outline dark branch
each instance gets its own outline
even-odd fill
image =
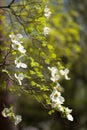
[[[6,8],[10,8],[11,6],[15,1],[16,0],[12,0],[9,4],[10,5],[4,6],[0,6],[0,9]]]
[[[12,0],[8,6],[9,9],[11,6],[15,1],[16,0]]]
[[[10,8],[7,6],[0,6],[0,9],[6,8]]]

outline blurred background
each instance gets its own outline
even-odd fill
[[[55,51],[56,51],[57,56],[62,58],[62,62],[67,66],[70,68],[70,74],[71,80],[67,82],[63,81],[62,85],[64,88],[64,93],[63,93],[66,100],[66,104],[64,105],[68,106],[73,109],[74,122],[70,122],[65,119],[61,118],[60,114],[57,112],[51,116],[48,115],[48,111],[43,108],[43,106],[38,103],[30,97],[29,98],[24,97],[18,102],[19,110],[23,115],[24,119],[25,120],[21,123],[20,128],[23,126],[24,128],[21,129],[26,130],[75,130],[87,130],[87,97],[86,99],[87,91],[87,59],[86,55],[87,51],[87,12],[86,14],[87,8],[87,1],[85,0],[57,0],[50,0],[49,3],[49,7],[52,11],[52,15],[50,19],[51,33],[49,37],[48,36],[48,41],[51,42],[53,41],[53,43],[56,49]]]
[[[69,81],[62,81],[62,85],[64,89],[63,95],[65,98],[65,106],[67,106],[73,110],[72,114],[74,118],[74,122],[70,122],[66,119],[60,117],[62,116],[57,112],[55,114],[49,115],[47,109],[44,109],[44,107],[32,97],[30,96],[23,95],[17,99],[16,103],[17,109],[17,113],[21,114],[23,118],[23,121],[19,124],[18,129],[21,130],[87,130],[87,96],[86,98],[87,92],[87,0],[49,0],[49,2],[48,6],[50,9],[52,13],[50,20],[48,21],[51,29],[50,35],[47,38],[50,43],[55,47],[55,53],[57,54],[57,58],[61,58],[62,60],[61,59],[62,64],[70,69],[70,74],[71,80]],[[8,0],[9,3],[10,0]]]

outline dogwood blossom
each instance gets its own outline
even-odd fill
[[[44,27],[44,32],[43,30],[44,36],[45,36],[49,34],[50,30],[50,28],[48,27]]]
[[[66,80],[70,80],[70,78],[68,76],[69,70],[67,68],[64,70],[60,70],[60,74],[65,77]]]
[[[26,53],[26,51],[23,46],[22,46],[20,42],[16,41],[15,42],[11,44],[11,45],[14,50],[18,50],[20,52],[24,54]]]
[[[18,59],[17,57],[15,61],[14,61],[17,68],[21,68],[19,67],[23,68],[27,68],[27,65],[26,64],[21,62],[20,57]]]
[[[6,108],[4,108],[2,112],[3,117],[9,117],[10,115],[10,109]]]
[[[18,125],[22,120],[22,116],[20,115],[16,115],[14,119],[15,119],[15,123],[14,121],[15,125]]]
[[[20,86],[21,84],[22,86],[22,81],[25,77],[26,76],[22,73],[18,74],[17,76],[16,72],[14,75],[17,80],[18,80]]]
[[[53,76],[57,74],[58,74],[58,69],[55,67],[48,67],[48,68],[51,72],[52,77]]]
[[[54,87],[53,91],[50,96],[51,103],[51,107],[55,109],[57,109],[57,110],[62,112],[63,111],[63,107],[62,104],[63,104],[65,100],[61,95],[61,93],[56,89],[58,88]]]
[[[14,50],[17,50],[22,53],[25,54],[26,50],[25,50],[23,45],[20,43],[24,43],[21,41],[21,38],[23,38],[22,34],[18,34],[14,35],[13,33],[8,36],[12,39],[11,40],[12,44],[11,45]]]
[[[50,76],[51,81],[53,81],[56,85],[53,89],[53,91],[50,96],[51,103],[51,107],[54,109],[60,111],[63,115],[64,113],[64,118],[65,116],[68,120],[73,121],[73,117],[70,113],[73,111],[67,107],[65,107],[61,104],[63,104],[65,100],[64,97],[61,96],[61,92],[59,91],[63,91],[63,89],[59,83],[60,79],[61,80],[64,76],[66,80],[67,80],[71,79],[68,77],[69,70],[66,68],[65,70],[61,69],[57,69],[56,67],[48,67],[48,68],[51,72],[51,78]]]
[[[14,35],[13,33],[8,36],[11,38],[12,43],[17,42],[17,41],[21,43],[22,43],[24,42],[20,41],[22,37],[23,38],[22,34],[18,34]]]
[[[55,89],[54,89],[51,95],[50,96],[51,101],[58,104],[64,104],[62,103],[66,100],[61,96],[61,93]]]
[[[60,76],[57,68],[55,67],[48,67],[48,68],[51,72],[51,79],[50,77],[51,81],[56,82],[60,79]]]
[[[70,78],[68,76],[69,70],[66,68],[65,70],[61,69],[59,70],[55,67],[48,67],[48,68],[51,72],[51,78],[50,79],[54,82],[56,82],[60,80],[64,77],[66,80],[70,80]]]
[[[15,115],[13,111],[13,107],[12,106],[9,108],[4,108],[2,112],[2,116],[4,117],[8,117],[13,121],[14,121],[15,126],[16,125],[19,124],[22,120],[22,116],[20,115]]]
[[[73,117],[70,113],[73,111],[67,107],[66,107],[64,111],[65,111],[66,116],[68,120],[73,121]]]
[[[45,5],[44,11],[44,15],[47,19],[51,16],[51,12],[49,8],[46,6]]]

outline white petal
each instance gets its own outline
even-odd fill
[[[11,45],[14,50],[18,50],[19,47],[20,49],[21,45],[18,41],[16,41],[12,44]]]
[[[21,63],[21,67],[23,68],[27,68],[27,65],[25,63]]]
[[[68,114],[72,112],[72,109],[69,109],[68,106],[65,110],[66,113]]]
[[[21,73],[17,76],[16,72],[14,75],[17,80],[18,80],[19,84],[19,85],[23,85],[22,84],[21,80],[23,80],[25,76]]]
[[[11,45],[14,50],[18,50],[18,48],[15,44],[11,44]]]
[[[60,70],[60,74],[63,75],[65,74],[65,71],[64,70]]]
[[[16,34],[17,38],[19,39],[23,38],[23,35],[21,34]]]
[[[15,125],[19,124],[22,120],[22,116],[20,115],[16,115],[15,118]]]
[[[19,63],[15,65],[17,66],[15,67],[20,68],[21,67],[21,63]]]
[[[15,35],[13,33],[8,36],[12,39],[11,40],[15,38]]]
[[[63,104],[65,100],[64,97],[60,96],[59,98],[60,102],[60,104]]]
[[[68,120],[73,121],[74,120],[71,114],[68,114],[67,117]]]
[[[17,80],[18,78],[18,77],[16,73],[14,75]]]
[[[18,76],[19,79],[22,80],[24,79],[25,75],[22,73],[21,72]]]
[[[50,28],[48,27],[44,27],[44,36],[48,35],[50,31]]]
[[[9,115],[9,109],[8,108],[4,108],[2,112],[2,116],[4,117],[8,117]]]
[[[67,76],[69,75],[65,75],[65,79],[68,80],[69,80],[71,79]]]
[[[22,53],[25,54],[26,52],[26,51],[22,45],[17,49]]]

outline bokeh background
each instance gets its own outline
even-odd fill
[[[64,96],[66,99],[66,106],[68,106],[73,109],[74,122],[70,122],[65,119],[61,118],[60,114],[56,112],[56,113],[51,116],[48,115],[48,111],[43,109],[43,107],[38,103],[34,100],[29,97],[29,99],[25,97],[22,98],[19,103],[19,111],[23,114],[24,120],[23,124],[21,124],[20,128],[23,125],[27,126],[27,128],[23,130],[73,130],[87,130],[87,97],[86,99],[87,91],[87,59],[86,55],[87,51],[87,12],[86,14],[87,8],[87,1],[85,0],[67,0],[61,1],[50,0],[49,3],[49,7],[50,7],[52,11],[52,15],[50,19],[50,24],[52,31],[48,39],[48,40],[52,42],[53,40],[53,44],[55,44],[56,49],[56,53],[58,53],[58,57],[61,57],[64,64],[70,67],[70,74],[71,80],[67,82],[63,81],[62,83],[64,88]]]

